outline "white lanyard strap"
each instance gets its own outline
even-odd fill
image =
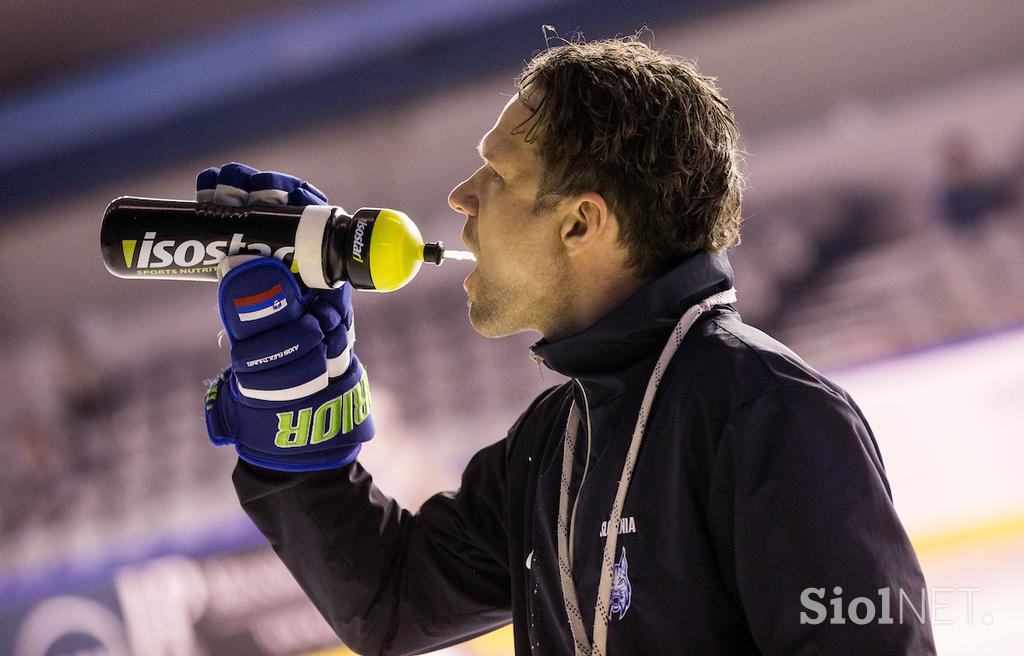
[[[557,528],[558,532],[558,561],[563,599],[575,646],[575,656],[605,656],[610,597],[619,525],[623,506],[644,434],[649,412],[662,377],[683,338],[701,314],[717,304],[732,303],[737,299],[735,289],[730,289],[709,297],[688,309],[676,325],[655,366],[648,383],[620,478],[608,523],[594,616],[593,641],[588,640],[580,611],[571,569],[571,546],[569,542],[568,494],[580,417],[575,401],[571,406],[565,432]]]
[[[570,552],[568,542],[569,530],[568,505],[569,489],[575,450],[576,438],[580,417],[578,409],[574,401],[570,408],[563,447],[563,458],[561,476],[558,518],[557,522],[558,540],[558,565],[565,606],[575,644],[576,655],[589,653],[590,649],[586,631],[579,608],[573,580]]]

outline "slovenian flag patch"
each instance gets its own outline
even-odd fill
[[[234,299],[234,304],[240,320],[244,322],[256,320],[269,316],[287,307],[287,301],[281,284],[277,284],[265,291],[254,295]]]

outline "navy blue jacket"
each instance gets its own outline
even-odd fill
[[[701,315],[680,346],[659,387],[619,525],[615,613],[609,623],[607,652],[610,656],[670,654],[933,654],[931,628],[906,607],[900,623],[900,598],[919,599],[926,582],[895,510],[879,451],[868,424],[849,395],[768,336],[744,324],[732,307],[723,305]],[[501,441],[479,451],[464,470],[460,491],[435,494],[413,515],[382,494],[358,462],[337,471],[298,474],[267,471],[239,462],[233,479],[243,506],[340,637],[358,653],[411,655],[457,643],[513,621],[517,654],[570,655],[573,651],[558,575],[556,531],[563,438],[571,400],[575,398],[583,416],[569,498],[579,495],[574,535],[574,578],[585,626],[591,631],[607,519],[648,378],[673,326],[688,307],[733,285],[726,255],[701,253],[687,259],[576,336],[534,346],[535,357],[574,380],[541,393]],[[848,605],[859,596],[871,601],[877,617],[864,625],[852,621]],[[891,624],[878,622],[884,606],[880,589],[889,589]],[[865,602],[856,602],[853,616],[866,617]],[[589,450],[585,427],[587,407],[592,427]],[[591,462],[581,491],[580,483],[588,451]],[[843,612],[835,616],[833,598],[840,598]]]

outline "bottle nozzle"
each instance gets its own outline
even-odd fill
[[[437,265],[443,264],[444,256],[444,243],[440,241],[436,242],[428,242],[424,244],[423,251],[423,261]]]

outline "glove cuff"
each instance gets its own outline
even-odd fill
[[[236,444],[236,451],[240,459],[252,465],[266,469],[290,472],[299,472],[318,471],[342,468],[356,460],[361,450],[362,443],[342,449],[336,449],[335,455],[311,461],[296,462],[275,460],[267,458],[262,454],[252,452],[240,444]]]
[[[236,378],[230,368],[215,381],[207,395],[206,414],[207,428],[211,442],[219,446],[234,444],[240,457],[251,464],[264,468],[294,472],[340,468],[355,460],[363,443],[374,437],[374,426],[370,412],[372,403],[367,376],[357,358],[353,356],[352,376],[346,376],[333,382],[320,392],[298,401],[278,404],[273,407],[253,407],[238,392]]]

